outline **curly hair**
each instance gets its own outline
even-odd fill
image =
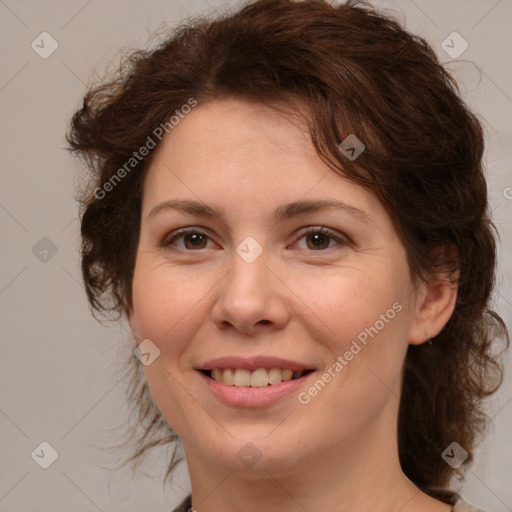
[[[389,13],[379,12],[365,2],[349,1],[336,7],[325,0],[258,0],[223,15],[194,17],[174,29],[156,48],[133,50],[123,57],[115,75],[88,89],[81,108],[73,115],[67,135],[68,149],[80,155],[88,168],[87,189],[80,194],[83,278],[92,313],[126,315],[132,303],[132,284],[139,233],[144,171],[148,168],[156,149],[141,151],[152,141],[157,148],[162,138],[154,135],[173,130],[168,118],[193,99],[199,104],[230,97],[256,102],[294,114],[301,105],[318,156],[335,171],[377,195],[388,212],[406,250],[411,276],[416,284],[444,274],[459,286],[455,310],[443,330],[431,342],[407,347],[397,430],[400,462],[405,475],[421,489],[448,484],[452,476],[460,476],[471,461],[473,451],[489,423],[482,401],[497,390],[503,380],[503,366],[493,342],[500,339],[508,349],[510,336],[503,321],[490,303],[495,284],[498,235],[490,217],[483,166],[484,139],[482,125],[464,102],[455,82],[425,40],[410,33]],[[128,461],[137,461],[152,446],[180,441],[154,404],[136,358],[132,357],[129,399],[138,417],[132,429],[142,426],[143,436],[135,436],[135,453]],[[440,454],[455,440],[470,454],[458,470],[445,463]],[[354,162],[342,155],[339,144],[354,133],[367,147]],[[178,463],[173,454],[164,482]]]

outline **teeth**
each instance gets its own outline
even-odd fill
[[[239,369],[241,370],[236,370],[234,373],[234,385],[238,387],[247,386],[249,386],[251,382],[251,373],[249,370],[243,369]]]
[[[219,381],[223,382],[228,385],[234,385],[234,374],[233,370],[229,369],[226,369],[223,373],[221,370],[217,370],[219,373]]]
[[[290,369],[270,368],[272,369],[260,368],[252,371],[245,369],[216,369],[212,369],[211,376],[214,380],[229,385],[233,385],[239,387],[264,387],[282,382],[287,381],[301,377],[303,373],[302,371],[294,371]]]
[[[250,374],[250,387],[264,387],[268,385],[268,374],[265,368],[261,368],[254,371]]]
[[[276,368],[272,368],[268,373],[268,382],[271,384],[277,384],[281,382],[282,380],[282,373],[281,369]]]

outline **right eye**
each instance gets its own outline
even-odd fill
[[[163,247],[168,248],[171,246],[176,246],[175,243],[178,240],[183,239],[183,246],[178,246],[178,249],[188,251],[194,251],[209,248],[204,245],[209,238],[207,234],[195,228],[183,228],[173,233],[168,237],[165,238],[162,244]]]

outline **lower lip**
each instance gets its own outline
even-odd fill
[[[304,376],[297,379],[284,382],[259,388],[247,387],[239,387],[232,385],[227,385],[217,381],[200,372],[199,373],[213,394],[223,402],[232,406],[246,407],[250,408],[259,407],[270,405],[291,394],[297,391],[300,386],[315,372],[311,372]]]

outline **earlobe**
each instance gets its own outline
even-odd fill
[[[409,334],[409,343],[415,345],[419,345],[437,336],[448,322],[455,308],[458,288],[456,284],[447,280],[438,279],[425,284],[424,283],[422,292],[419,296],[415,315],[415,319],[411,326]]]

